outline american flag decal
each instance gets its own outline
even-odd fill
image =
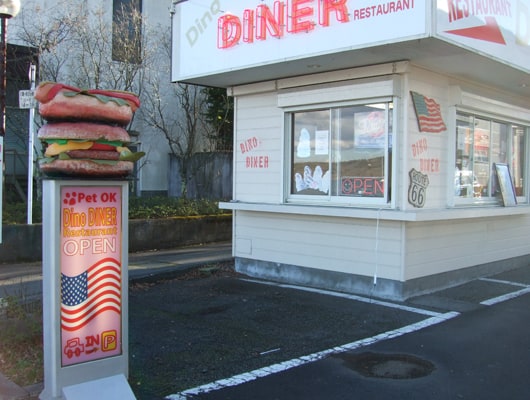
[[[427,132],[438,133],[446,130],[447,129],[441,114],[440,105],[430,98],[424,96],[416,92],[411,91],[412,98],[416,114],[420,132]]]
[[[63,330],[70,331],[75,331],[83,327],[100,314],[106,312],[110,312],[121,313],[121,268],[120,264],[116,259],[110,258],[104,258],[79,275],[71,277],[61,273],[61,325]]]

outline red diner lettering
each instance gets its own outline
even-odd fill
[[[285,6],[283,2],[277,1],[274,4],[274,14],[267,5],[259,5],[257,8],[256,35],[256,39],[265,40],[268,32],[274,37],[278,38],[283,36],[283,28],[285,24],[284,19],[284,10]]]
[[[237,44],[241,38],[242,26],[240,19],[236,16],[231,14],[225,14],[218,19],[218,47],[221,49],[225,49],[233,46]]]
[[[334,11],[338,22],[349,22],[349,16],[347,4],[347,0],[322,0],[320,3],[320,21],[319,21],[322,26],[330,26],[330,14]]]
[[[246,10],[244,11],[243,20],[243,41],[247,43],[252,43],[254,40],[254,11],[252,10]]]
[[[309,6],[304,6],[305,3],[312,3],[314,0],[291,0],[288,7],[289,11],[290,19],[290,24],[288,28],[289,32],[297,33],[305,31],[307,32],[313,30],[315,26],[314,21],[310,19],[314,14],[314,8]]]
[[[241,17],[228,13],[218,17],[218,30],[217,45],[219,49],[228,49],[242,42],[251,44],[256,39],[265,40],[270,36],[277,38],[282,38],[286,32],[295,34],[301,32],[308,32],[314,30],[317,23],[324,27],[329,27],[333,14],[336,21],[347,24],[350,20],[350,15],[347,4],[347,0],[319,0],[319,6],[313,6],[314,0],[290,0],[286,1],[276,0],[272,8],[265,4],[260,4],[254,9],[244,9]]]
[[[245,164],[246,168],[261,169],[265,169],[269,167],[269,157],[267,156],[247,156],[245,162]]]

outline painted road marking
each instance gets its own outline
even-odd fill
[[[488,282],[499,283],[518,287],[522,287],[522,289],[512,292],[480,302],[481,305],[489,306],[503,302],[520,296],[525,294],[530,293],[530,285],[524,284],[517,282],[502,280],[487,278],[479,278],[479,280]]]
[[[164,399],[171,400],[187,400],[188,396],[192,396],[242,384],[267,376],[320,360],[330,355],[353,350],[382,341],[391,339],[423,329],[449,320],[461,314],[453,311],[438,313],[414,307],[411,307],[354,295],[292,285],[281,284],[247,279],[246,281],[272,285],[331,295],[402,310],[430,316],[426,319],[406,326],[347,344],[269,366],[203,385],[180,392],[176,394],[169,395]],[[480,304],[489,306],[530,293],[530,285],[486,278],[482,278],[479,280],[509,284],[522,288],[522,289],[500,296],[483,301]]]
[[[423,309],[385,301],[378,300],[371,298],[351,294],[320,289],[287,284],[282,284],[273,282],[248,279],[242,279],[242,280],[255,283],[270,285],[298,290],[344,298],[357,301],[401,310],[428,316],[437,316],[441,313]]]
[[[290,360],[224,379],[219,380],[174,394],[166,396],[167,400],[186,400],[189,396],[193,397],[202,393],[206,393],[228,387],[235,386],[252,381],[256,379],[281,372],[313,362],[320,360],[330,355],[349,351],[373,344],[382,341],[387,340],[420,330],[429,326],[444,322],[459,315],[459,312],[448,312],[443,314],[439,314],[413,324],[406,326],[347,344]]]
[[[530,293],[530,287],[527,287],[520,290],[503,295],[483,301],[479,304],[489,306],[515,298],[525,294]]]
[[[477,280],[488,282],[504,284],[513,286],[524,287],[529,287],[529,285],[517,282],[502,280],[490,278],[480,278]]]

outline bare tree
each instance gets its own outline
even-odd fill
[[[142,106],[136,115],[131,128],[141,131],[143,135],[161,135],[167,142],[170,152],[180,163],[180,175],[182,195],[186,194],[187,180],[192,171],[188,170],[189,161],[194,153],[214,151],[220,130],[218,124],[212,123],[211,114],[207,113],[209,101],[208,94],[203,87],[170,83],[171,31],[157,26],[152,26],[137,10],[124,8],[109,14],[107,1],[97,8],[89,8],[85,0],[60,0],[55,7],[46,10],[38,8],[38,1],[25,5],[23,13],[17,17],[20,28],[18,32],[19,40],[35,49],[39,55],[39,76],[41,81],[48,80],[69,83],[82,88],[99,88],[131,91],[139,95]]]
[[[121,15],[128,15],[128,22],[113,21],[104,3],[97,8],[89,8],[84,0],[61,0],[54,7],[44,10],[35,2],[25,5],[23,12],[17,17],[18,31],[18,40],[35,49],[39,56],[39,79],[66,82],[85,88],[96,88],[115,89],[135,92],[140,95],[144,86],[142,73],[154,63],[153,52],[154,46],[150,43],[153,39],[151,28],[139,12],[133,8],[122,10]]]
[[[195,171],[190,170],[191,166],[190,160],[194,154],[201,152],[210,152],[215,150],[215,142],[210,139],[214,136],[215,127],[209,123],[206,114],[208,99],[204,92],[204,88],[200,86],[177,83],[170,83],[170,68],[171,52],[170,31],[160,37],[157,70],[146,72],[146,87],[151,95],[144,100],[142,116],[147,125],[154,127],[157,131],[165,137],[169,146],[170,153],[179,164],[179,175],[181,192],[179,196],[186,196],[189,178]],[[175,99],[179,106],[177,114],[167,101],[168,98]]]
[[[145,71],[150,68],[155,61],[150,41],[157,40],[151,36],[151,28],[138,10],[123,8],[120,14],[128,17],[128,21],[113,21],[111,13],[103,7],[109,3],[103,3],[97,8],[89,8],[84,0],[60,0],[52,8],[42,9],[37,1],[26,4],[22,12],[17,18],[17,40],[35,49],[39,59],[39,67],[38,76],[40,81],[50,81],[63,82],[82,88],[96,88],[120,90],[134,92],[141,98],[144,92],[145,80]],[[129,129],[136,125],[134,121],[130,124]]]

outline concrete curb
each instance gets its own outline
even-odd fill
[[[23,388],[19,386],[10,380],[6,377],[0,372],[0,400],[29,400],[34,398],[38,398],[39,393],[43,390],[43,385],[44,384],[40,383]]]

